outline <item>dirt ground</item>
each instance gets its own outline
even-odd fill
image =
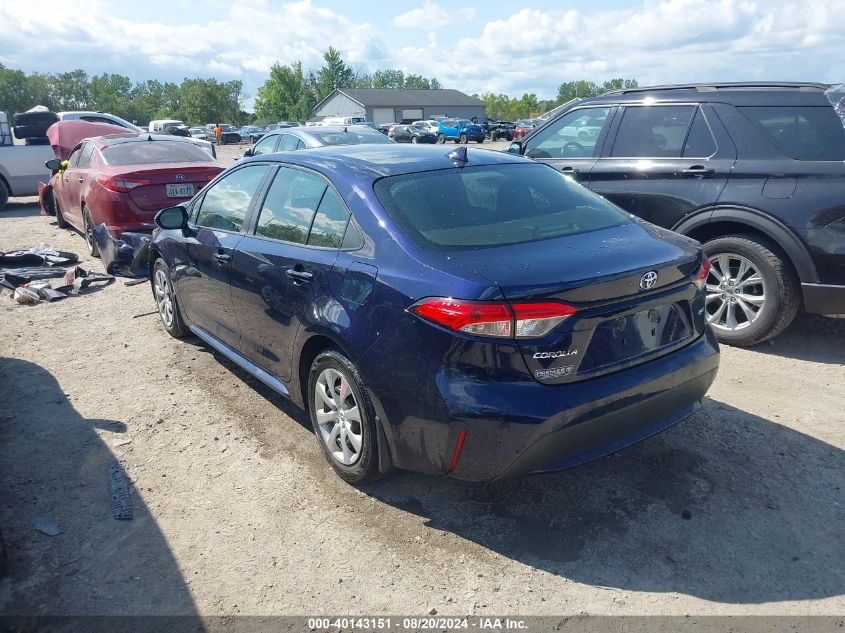
[[[845,551],[843,513],[845,474],[845,320],[801,317],[774,343],[747,350],[724,347],[720,373],[701,412],[665,433],[614,456],[564,473],[487,486],[403,473],[356,491],[335,477],[321,455],[304,414],[195,340],[175,341],[160,327],[148,284],[129,287],[119,280],[104,289],[53,304],[22,306],[0,294],[0,522],[9,552],[9,575],[0,582],[0,614],[424,614],[435,608],[439,614],[842,614],[845,610]],[[0,213],[0,251],[45,243],[83,255],[83,238],[58,227],[29,200],[16,200]],[[118,459],[134,483],[134,521],[113,520],[105,468]],[[32,528],[39,515],[57,523],[62,533],[51,537]],[[82,266],[100,271],[100,263],[84,256]]]

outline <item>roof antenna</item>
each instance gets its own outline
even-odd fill
[[[468,156],[467,147],[461,146],[452,150],[446,154],[446,157],[454,162],[457,166],[464,167],[468,162]],[[459,165],[458,163],[463,163]]]

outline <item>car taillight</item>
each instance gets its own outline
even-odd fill
[[[712,266],[710,260],[705,257],[703,262],[701,266],[696,274],[694,278],[694,283],[700,290],[704,288],[706,284],[706,281]]]
[[[411,306],[408,310],[420,317],[452,331],[497,338],[537,338],[545,335],[566,318],[575,313],[574,307],[559,303],[522,303],[511,305],[504,302],[482,302],[458,300],[449,298],[434,298],[423,300]]]
[[[116,192],[127,192],[139,186],[151,184],[151,181],[147,179],[135,179],[118,176],[110,177],[102,175],[98,177],[98,182],[107,189]]]
[[[571,306],[558,303],[526,303],[511,305],[515,315],[515,338],[537,338],[545,335],[565,319],[577,311]]]

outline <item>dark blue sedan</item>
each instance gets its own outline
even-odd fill
[[[634,218],[548,166],[511,155],[477,149],[390,145],[321,148],[252,157],[223,172],[186,205],[162,210],[156,218],[161,228],[151,244],[150,270],[156,302],[165,328],[176,338],[191,333],[308,411],[319,443],[330,465],[347,481],[358,485],[396,468],[473,480],[488,480],[563,469],[603,456],[666,429],[696,411],[717,373],[719,346],[704,319],[704,283],[709,267],[696,242]]]

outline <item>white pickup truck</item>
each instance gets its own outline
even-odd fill
[[[15,144],[7,114],[0,110],[0,211],[4,208],[8,201],[9,197],[30,196],[38,196],[38,182],[47,182],[51,176],[51,171],[45,167],[46,161],[56,158],[51,145],[35,145]]]

